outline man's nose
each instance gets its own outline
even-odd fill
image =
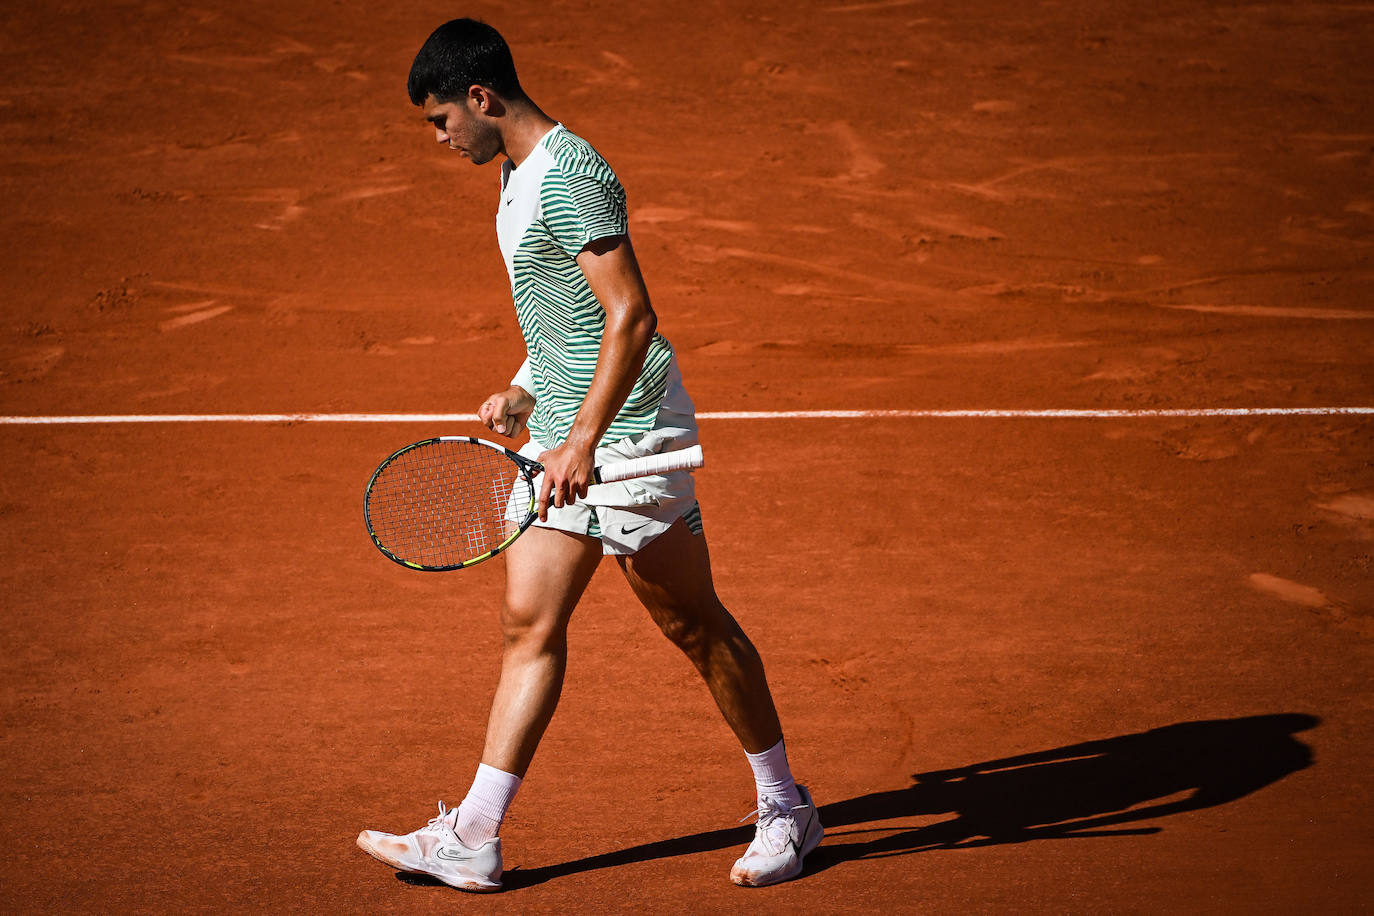
[[[436,141],[440,143],[448,143],[448,137],[445,131],[441,127],[435,126],[436,137]]]

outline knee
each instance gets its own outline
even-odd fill
[[[662,633],[692,660],[699,661],[709,657],[714,646],[731,638],[738,629],[723,608],[711,608],[702,613],[695,609],[669,608],[657,608],[653,616]]]
[[[707,642],[704,628],[699,621],[669,613],[655,614],[657,624],[664,636],[685,653],[692,656]]]
[[[566,624],[558,613],[550,613],[540,608],[517,603],[507,602],[503,607],[500,620],[505,651],[527,651],[544,652],[561,646],[566,641]]]

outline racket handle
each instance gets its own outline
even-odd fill
[[[596,469],[595,474],[597,482],[606,483],[688,469],[702,467],[705,462],[700,444],[688,448],[650,455],[640,458],[605,465]]]

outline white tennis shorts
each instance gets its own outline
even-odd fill
[[[536,519],[532,525],[600,538],[605,555],[627,556],[640,550],[682,518],[694,534],[702,534],[702,523],[691,470],[680,471],[589,487],[587,498],[561,508],[549,505],[547,522]],[[698,429],[691,403],[682,389],[680,374],[671,366],[667,394],[652,429],[597,448],[596,463],[602,465],[685,448],[698,444]],[[547,448],[533,439],[519,450],[520,454],[535,460]],[[686,407],[686,413],[671,409]]]

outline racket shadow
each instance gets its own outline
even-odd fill
[[[876,792],[819,806],[827,838],[806,860],[803,877],[848,862],[932,851],[1044,840],[1156,834],[1164,828],[1143,822],[1235,801],[1312,764],[1311,750],[1292,735],[1317,726],[1321,720],[1313,715],[1293,713],[1179,723],[1142,732],[914,775],[912,786]],[[506,889],[513,890],[588,871],[744,846],[752,839],[753,827],[746,825],[661,840],[548,866],[510,869],[503,878]],[[903,823],[932,816],[953,815],[929,824]],[[428,880],[407,874],[403,880],[425,884]]]

